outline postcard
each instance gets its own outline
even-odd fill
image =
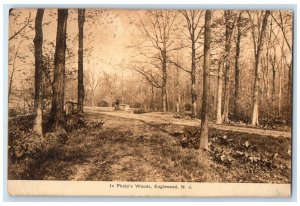
[[[8,175],[7,188],[9,195],[110,196],[166,196],[189,197],[289,197],[291,193],[292,171],[292,117],[293,29],[293,10],[224,10],[126,9],[76,8],[14,8],[9,10],[8,63],[8,99],[9,103],[7,159]]]

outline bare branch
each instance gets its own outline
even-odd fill
[[[169,60],[169,63],[173,64],[182,70],[188,73],[191,73],[191,71],[187,69],[173,61]]]
[[[9,36],[9,41],[13,39],[18,35],[29,25],[31,16],[31,12],[29,12],[29,15],[25,24],[16,32],[10,37]]]

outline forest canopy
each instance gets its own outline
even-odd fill
[[[83,104],[89,106],[113,106],[114,100],[119,99],[122,104],[127,104],[134,108],[142,108],[154,111],[170,111],[174,112],[191,111],[193,116],[199,117],[202,105],[204,61],[204,37],[205,11],[197,10],[129,10],[85,9],[84,18],[82,58],[84,98]],[[278,10],[274,11],[254,10],[230,10],[226,11],[214,10],[212,14],[211,25],[211,49],[209,73],[210,77],[208,101],[210,105],[208,111],[210,119],[218,122],[241,121],[256,124],[267,119],[281,119],[289,122],[291,115],[291,100],[293,15],[291,11]],[[34,111],[34,70],[35,60],[34,51],[35,20],[37,13],[37,9],[13,9],[10,13],[9,40],[9,104],[10,112],[19,114],[30,113]],[[45,9],[42,21],[43,38],[42,42],[43,78],[43,106],[44,110],[50,110],[51,106],[54,78],[56,34],[58,13],[57,9]],[[68,9],[66,37],[64,101],[77,101],[78,91],[78,59],[79,30],[78,23],[79,15],[77,9]],[[257,116],[253,118],[253,111],[257,107]]]

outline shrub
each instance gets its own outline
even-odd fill
[[[98,102],[97,101],[97,106],[104,107],[109,107],[110,105],[106,102],[102,100]]]
[[[11,117],[16,117],[18,113],[17,112],[15,109],[9,109],[9,111],[8,116]]]
[[[144,105],[143,104],[139,102],[135,102],[135,104],[134,102],[132,106],[133,108],[137,108],[142,109],[140,108]]]
[[[70,131],[69,132],[76,129],[89,129],[98,127],[102,127],[104,123],[103,120],[99,120],[91,121],[86,120],[83,116],[79,115],[69,115],[65,117],[65,122],[64,129],[65,127],[66,131]]]
[[[185,111],[191,111],[192,109],[192,105],[189,103],[185,103],[184,107],[185,109]]]
[[[23,131],[21,131],[16,134],[18,135],[11,136],[8,138],[12,139],[9,144],[8,147],[8,154],[11,160],[14,161],[23,159],[27,158],[28,159],[38,159],[40,158],[42,153],[45,149],[47,145],[54,143],[54,142],[57,137],[56,136],[52,134],[48,134],[44,136],[41,136],[35,133],[27,133]]]
[[[23,115],[11,118],[10,118],[8,123],[9,125],[9,130],[10,132],[14,132],[21,131],[28,132],[32,129],[34,121],[35,115],[33,114],[26,114],[28,115]]]
[[[135,114],[139,114],[151,112],[154,110],[141,108],[137,108],[133,110],[133,113]]]

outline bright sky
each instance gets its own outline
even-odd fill
[[[137,18],[137,10],[106,10],[86,9],[86,22],[84,26],[84,32],[85,38],[83,47],[91,49],[91,53],[84,56],[84,69],[92,69],[101,72],[103,71],[111,73],[120,72],[120,69],[127,69],[119,65],[125,65],[131,60],[129,50],[125,48],[133,42],[137,42],[137,29],[132,21]],[[77,9],[70,9],[68,18],[67,33],[70,38],[67,42],[67,47],[75,54],[73,59],[72,59],[67,62],[67,66],[77,69],[77,57],[78,41],[76,38],[78,34]],[[55,45],[57,18],[57,9],[45,9],[43,21],[45,25],[43,27],[44,40],[51,42]],[[20,16],[16,20],[11,17],[10,22],[10,36],[22,26],[31,11],[32,24],[34,27],[34,21],[36,13],[36,9],[22,9],[13,11],[15,13],[20,13]],[[26,54],[27,56],[25,60],[27,62],[33,62],[34,58],[33,54],[30,50],[29,45],[33,46],[34,30],[28,32],[28,39],[25,40],[20,47],[20,54]],[[15,78],[20,75],[20,79],[25,77],[24,71],[29,76],[34,74],[32,65],[27,64],[18,68],[23,70],[15,74]],[[9,42],[12,45],[17,46],[21,39],[15,39]],[[247,45],[252,53],[252,45],[250,41],[248,46],[245,41],[243,48]],[[215,11],[213,16],[222,15],[222,11]],[[18,58],[15,64],[18,66],[23,64],[21,61]],[[45,47],[49,49],[49,47],[54,54],[54,46],[52,47],[44,44]],[[184,59],[188,59],[189,52],[189,51],[183,52],[185,55]],[[124,75],[131,73],[131,70],[125,70]],[[214,51],[223,50],[223,46],[218,49],[214,47]],[[14,54],[10,51],[10,55]],[[143,12],[139,11],[140,15]]]
[[[91,9],[86,11],[86,21],[84,25],[84,32],[85,38],[83,47],[91,49],[91,55],[85,55],[84,62],[86,69],[94,69],[114,73],[119,66],[118,65],[125,59],[128,54],[128,50],[126,48],[134,39],[133,32],[134,34],[135,26],[130,22],[130,18],[136,15],[136,11],[122,10],[117,10],[105,11],[99,15],[100,10]],[[69,10],[67,33],[71,40],[67,42],[67,47],[75,53],[75,58],[71,60],[73,62],[73,66],[76,67],[77,63],[77,57],[78,41],[76,38],[78,34],[77,10]],[[46,9],[44,14],[43,23],[44,23],[43,30],[44,39],[55,44],[57,20],[57,9]],[[10,36],[16,31],[31,12],[32,25],[34,25],[34,20],[36,13],[35,9],[30,10],[28,9],[22,9],[17,20],[11,19],[10,24]],[[24,40],[20,48],[20,53],[28,54],[26,62],[34,61],[33,53],[30,52],[28,45],[33,45],[34,32],[33,30],[27,34],[29,36],[28,40]],[[20,39],[15,39],[10,42],[11,45],[18,45]],[[23,63],[17,60],[16,65],[20,65]],[[54,52],[54,46],[51,51]],[[29,65],[26,68],[30,70]],[[12,11],[16,13],[20,11]]]

